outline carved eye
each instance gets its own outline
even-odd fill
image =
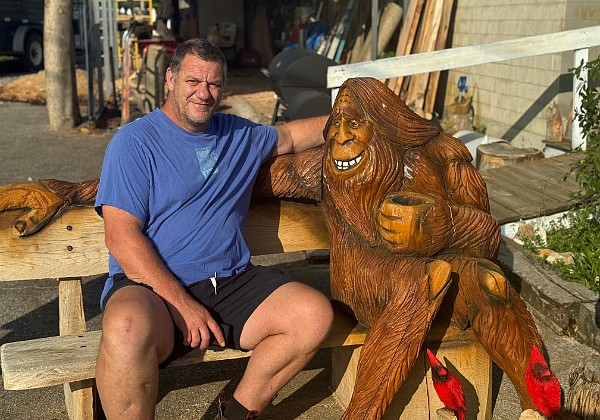
[[[355,129],[359,127],[360,125],[360,121],[355,119],[353,119],[349,121],[348,124],[350,128]]]
[[[339,118],[334,118],[332,122],[332,125],[335,127],[340,127],[341,121],[341,119]]]

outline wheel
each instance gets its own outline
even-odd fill
[[[43,68],[43,45],[42,38],[40,34],[36,32],[31,32],[26,39],[25,45],[24,54],[22,58],[22,62],[23,66],[27,71],[36,72]]]

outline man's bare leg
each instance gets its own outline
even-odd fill
[[[96,365],[96,382],[103,409],[108,419],[154,419],[158,385],[158,365],[167,358],[173,348],[174,326],[168,310],[160,297],[145,287],[137,286],[128,286],[117,290],[107,303],[103,316],[103,333]]]
[[[270,402],[277,392],[286,384],[314,357],[320,345],[330,332],[333,320],[333,312],[329,299],[318,291],[301,283],[286,283],[272,293],[254,312],[244,326],[240,341],[243,348],[254,350],[245,372],[234,394],[234,398],[249,410],[262,411]]]

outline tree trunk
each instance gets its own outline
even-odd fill
[[[80,123],[81,119],[77,98],[75,67],[74,41],[72,20],[73,14],[73,0],[46,0],[44,12],[44,59],[46,90],[46,100],[49,118],[50,130],[57,131],[71,129]]]

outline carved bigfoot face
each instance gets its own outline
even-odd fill
[[[371,158],[368,143],[372,140],[373,132],[365,117],[358,106],[349,93],[348,89],[343,88],[339,93],[334,104],[331,116],[331,123],[325,137],[329,139],[328,164],[334,174],[344,179],[352,177],[363,170]]]

